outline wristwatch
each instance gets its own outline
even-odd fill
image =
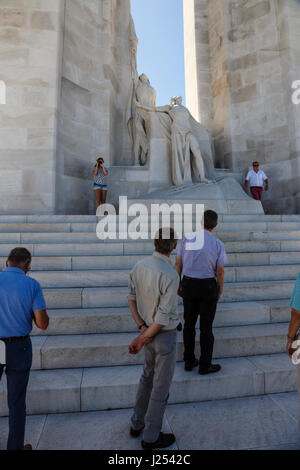
[[[139,331],[140,330],[144,327],[148,328],[148,326],[145,322],[143,323],[142,324],[138,326]]]

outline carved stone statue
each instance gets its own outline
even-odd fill
[[[155,107],[156,105],[156,93],[155,89],[151,86],[149,79],[146,74],[141,74],[139,78],[138,82],[136,86],[136,99],[138,103],[142,104],[142,105]]]
[[[144,115],[146,110],[147,112],[166,113],[170,119],[170,133],[172,153],[171,157],[172,179],[173,185],[178,186],[186,184],[190,184],[194,181],[199,181],[205,183],[210,182],[208,178],[214,179],[214,167],[211,155],[203,155],[201,151],[201,141],[203,137],[207,140],[207,132],[205,128],[194,120],[187,108],[182,105],[182,97],[173,97],[169,105],[160,107],[146,106],[136,102],[136,105]],[[160,118],[157,122],[165,128],[165,121]]]
[[[156,90],[152,87],[148,78],[145,74],[141,74],[138,79],[134,81],[127,113],[127,127],[133,141],[133,147],[135,163],[137,166],[139,163],[143,167],[146,163],[149,150],[149,131],[147,123],[147,117],[143,116],[137,106],[137,102],[140,106],[145,106],[153,108],[156,106]]]
[[[130,14],[129,35],[129,40],[131,59],[131,66],[132,78],[135,82],[137,78],[137,55],[138,39],[136,33],[134,22],[132,17]]]

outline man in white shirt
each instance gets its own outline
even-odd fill
[[[250,190],[255,200],[257,200],[261,201],[264,187],[264,182],[265,184],[265,189],[267,192],[269,188],[268,179],[268,178],[265,173],[261,170],[259,170],[259,163],[254,161],[253,166],[253,170],[250,170],[247,175],[245,182],[245,188],[248,193],[248,185],[250,182]]]

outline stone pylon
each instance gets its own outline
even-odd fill
[[[271,211],[282,212],[296,212],[300,210],[298,195],[300,179],[299,159],[300,155],[299,120],[300,112],[291,100],[293,82],[300,79],[299,44],[297,37],[300,24],[300,3],[295,0],[265,0],[261,1],[239,0],[184,0],[185,44],[186,77],[187,87],[187,104],[196,119],[202,123],[213,133],[216,151],[216,166],[246,172],[254,159],[259,161],[272,182],[271,189],[265,202],[265,207]]]
[[[127,102],[131,79],[131,64],[130,31],[131,27],[130,0],[53,0],[49,1],[23,0],[18,1],[2,0],[0,6],[0,31],[2,52],[0,58],[0,79],[6,86],[6,104],[0,104],[0,161],[2,182],[0,188],[0,213],[88,213],[93,211],[93,198],[91,180],[93,165],[98,154],[102,154],[107,165],[130,164],[132,155],[130,139],[123,121],[124,110]]]

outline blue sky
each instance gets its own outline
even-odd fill
[[[135,24],[137,35],[139,39],[138,54],[138,68],[139,74],[146,73],[157,92],[157,105],[163,105],[168,104],[171,96],[180,95],[185,99],[184,55],[183,24],[183,11],[182,0],[131,0],[132,14]]]

